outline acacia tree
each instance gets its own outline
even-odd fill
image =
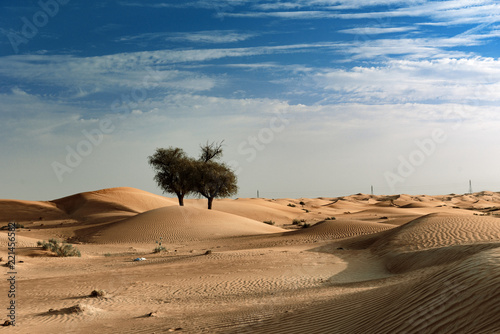
[[[197,168],[196,187],[198,193],[207,198],[208,202],[208,210],[212,209],[213,202],[214,198],[230,196],[237,193],[237,179],[234,173],[226,164],[215,161],[222,157],[222,148],[223,140],[219,143],[214,142],[210,144],[208,142],[204,145],[200,146],[201,152],[200,157],[197,163]]]
[[[182,149],[170,147],[167,149],[161,148],[157,148],[155,154],[148,157],[149,164],[152,166],[156,173],[155,178],[154,178],[160,188],[162,188],[164,192],[176,194],[178,198],[180,207],[184,205],[184,197],[190,193],[194,192],[197,188],[195,182],[195,175],[197,175],[197,161],[188,157]]]
[[[197,171],[196,184],[198,193],[207,198],[208,202],[208,209],[211,210],[214,198],[230,196],[236,194],[238,189],[237,186],[237,178],[233,171],[226,165],[222,163],[211,161],[204,162],[200,160],[197,163]]]

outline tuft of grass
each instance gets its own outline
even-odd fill
[[[326,220],[336,220],[336,217],[328,217],[326,218],[324,219]]]
[[[60,244],[58,240],[50,238],[48,242],[42,241],[38,241],[36,244],[44,250],[50,251],[54,253],[60,257],[81,257],[81,253],[77,248],[73,247],[73,245],[65,243]]]
[[[296,207],[296,205],[291,203],[290,203],[286,206],[292,207]]]
[[[275,225],[275,222],[271,220],[267,220],[269,221],[263,221],[263,223],[270,225]]]

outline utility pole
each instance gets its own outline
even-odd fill
[[[371,195],[374,195],[373,186],[372,184],[371,189]]]
[[[469,180],[469,194],[472,194],[473,193],[472,188],[471,180]]]
[[[259,190],[257,190],[257,198],[261,198],[259,196]]]

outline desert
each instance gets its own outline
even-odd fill
[[[189,198],[181,208],[175,198],[168,198],[134,188],[120,187],[81,193],[50,201],[0,200],[0,218],[2,227],[15,222],[15,265],[7,268],[9,253],[9,232],[5,226],[0,234],[2,264],[5,278],[2,283],[3,322],[9,320],[8,299],[15,300],[15,326],[3,326],[0,330],[7,333],[95,333],[299,333],[499,333],[500,327],[500,193],[485,191],[471,194],[434,196],[424,195],[357,195],[329,198],[269,199],[261,198],[215,199],[212,211],[206,208],[206,200]],[[82,256],[64,257],[43,249],[38,242],[51,239],[67,243],[80,252]],[[15,272],[14,298],[7,298],[9,272]],[[165,250],[153,252],[159,245]]]

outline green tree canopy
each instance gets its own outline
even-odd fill
[[[236,194],[238,189],[237,184],[237,178],[233,171],[224,163],[209,161],[208,162],[198,161],[196,184],[198,193],[207,198],[208,200],[208,209],[212,209],[213,200],[214,198],[230,196]]]
[[[182,149],[170,147],[166,149],[158,147],[154,155],[148,157],[149,163],[152,166],[156,173],[155,178],[154,178],[160,188],[162,188],[164,192],[176,194],[178,198],[180,207],[184,205],[184,196],[188,195],[196,190],[195,178],[196,172],[196,165],[197,161],[188,157]]]

